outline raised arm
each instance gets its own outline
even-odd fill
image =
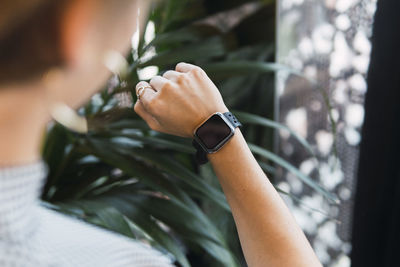
[[[267,178],[250,151],[239,129],[236,129],[233,137],[219,151],[208,156],[221,184],[233,214],[246,260],[249,266],[259,266],[308,267],[321,266],[306,238],[277,192]],[[197,126],[212,114],[216,112],[224,112],[228,111],[217,88],[202,69],[191,64],[181,63],[176,66],[176,71],[168,71],[162,76],[156,76],[151,80],[150,85],[144,82],[139,83],[137,88],[145,87],[139,91],[140,99],[135,105],[135,110],[149,125],[153,129],[158,131],[185,137],[193,138],[193,133]]]

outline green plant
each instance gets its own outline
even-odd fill
[[[149,66],[156,66],[161,70],[171,69],[180,61],[192,62],[203,67],[220,89],[228,106],[236,111],[237,116],[244,124],[243,131],[262,168],[272,177],[277,164],[286,168],[329,199],[335,198],[288,162],[271,152],[273,144],[273,130],[288,130],[307,149],[313,153],[307,142],[284,126],[269,119],[273,117],[274,95],[274,71],[284,68],[274,63],[274,52],[275,6],[274,1],[253,1],[170,0],[158,3],[152,10],[148,22],[155,25],[155,38],[147,44],[141,36],[138,46],[128,57],[129,67],[128,73],[108,85],[80,111],[88,118],[90,131],[86,136],[72,133],[57,123],[50,128],[43,151],[43,155],[50,168],[48,179],[42,198],[53,208],[130,237],[148,242],[161,250],[171,253],[182,266],[240,266],[244,263],[230,210],[210,165],[198,166],[193,157],[194,151],[189,140],[154,132],[136,115],[131,107],[120,107],[116,95],[129,94],[135,100],[134,86],[139,80],[139,71]],[[151,51],[156,52],[149,57]]]

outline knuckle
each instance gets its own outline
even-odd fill
[[[166,81],[168,82],[165,82],[162,89],[170,90],[170,89],[174,87],[173,83],[170,81]]]
[[[153,86],[156,81],[157,77],[158,76],[153,76],[155,77],[151,78],[150,82],[149,80],[150,85],[152,85]]]
[[[136,87],[134,88],[138,89],[140,87],[147,86],[149,85],[145,82],[143,81],[139,81],[141,82],[137,83]]]
[[[161,79],[162,81],[163,77],[159,75],[154,76],[149,82],[151,86],[152,85]]]
[[[177,82],[180,86],[181,85],[186,82],[187,79],[187,75],[185,74],[179,74],[177,77]]]
[[[173,73],[171,72],[173,71],[170,70],[166,71],[163,75],[163,77],[167,77]]]
[[[184,66],[184,62],[181,62],[177,64],[175,69],[177,70]]]
[[[196,77],[202,77],[200,76],[204,75],[204,72],[202,68],[201,70],[201,68],[197,66],[195,67],[191,70],[191,73]]]

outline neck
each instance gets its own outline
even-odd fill
[[[48,116],[46,110],[44,101],[40,97],[40,90],[36,90],[31,88],[0,88],[0,167],[5,166],[25,164],[37,161],[41,158],[41,144],[44,136],[44,132]]]

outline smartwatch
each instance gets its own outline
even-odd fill
[[[203,164],[208,161],[207,154],[214,153],[221,149],[233,136],[236,128],[242,126],[235,116],[230,112],[223,113],[217,112],[213,114],[199,126],[195,129],[194,134],[193,146],[197,149],[196,158],[199,164]]]

